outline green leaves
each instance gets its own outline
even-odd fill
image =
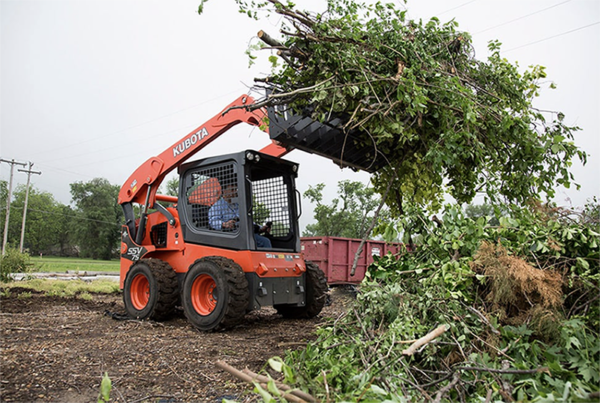
[[[373,188],[367,187],[360,182],[344,180],[338,183],[338,196],[328,206],[322,203],[323,197],[322,193],[325,187],[322,183],[312,186],[304,193],[304,197],[316,205],[314,209],[315,224],[308,224],[302,236],[339,236],[351,238],[363,238],[372,220],[373,215],[380,203],[379,199]],[[381,221],[385,220],[389,213],[386,209],[378,214]]]
[[[503,197],[512,202],[523,203],[530,199],[553,195],[556,182],[568,187],[572,180],[567,168],[575,158],[585,161],[587,155],[571,143],[578,128],[566,126],[562,113],[549,114],[535,109],[531,102],[539,94],[540,80],[547,79],[544,66],[532,66],[524,70],[501,56],[501,43],[494,41],[489,43],[490,56],[485,60],[475,59],[470,34],[459,30],[457,21],[443,23],[437,18],[425,21],[406,21],[406,12],[393,4],[365,4],[351,0],[329,0],[326,12],[313,13],[296,10],[295,5],[271,0],[260,3],[235,0],[241,9],[256,18],[256,12],[276,13],[282,16],[284,43],[288,50],[286,63],[277,66],[272,55],[267,57],[275,69],[269,80],[274,90],[290,97],[281,99],[298,112],[309,106],[315,119],[330,120],[332,112],[344,115],[344,129],[358,131],[365,145],[374,146],[391,164],[377,173],[374,181],[381,194],[390,179],[395,181],[394,190],[403,196],[388,200],[393,212],[402,212],[399,200],[408,200],[436,209],[446,192],[460,202],[470,202],[479,188],[493,200]],[[326,80],[328,85],[305,91]]]
[[[98,258],[107,260],[111,258],[120,238],[121,209],[117,202],[119,186],[110,184],[106,179],[96,178],[86,182],[77,182],[70,185],[71,193],[78,215],[81,219],[77,220],[75,227],[75,232],[78,237],[82,255],[86,257]]]
[[[278,65],[278,58],[275,56],[271,55],[270,57],[269,55],[269,61],[271,64],[272,68],[276,68]]]
[[[100,387],[100,393],[98,397],[98,403],[108,403],[110,400],[110,395],[112,388],[112,382],[110,378],[109,377],[107,372],[105,372],[102,378],[101,384]]]
[[[199,4],[197,12],[201,15],[203,13],[204,9],[204,4],[209,0],[200,0],[200,4]]]
[[[0,258],[0,282],[8,282],[13,281],[12,273],[25,273],[31,271],[31,263],[29,254],[19,252],[19,250],[11,247],[8,244],[4,252],[5,252]]]
[[[417,241],[414,251],[396,256],[382,256],[370,267],[354,304],[346,314],[318,329],[318,339],[302,351],[290,353],[285,359],[286,366],[292,371],[295,384],[311,390],[317,396],[337,401],[396,401],[421,399],[423,390],[433,396],[449,381],[457,367],[478,367],[482,372],[461,370],[459,383],[465,392],[463,400],[473,402],[485,400],[489,390],[493,391],[492,400],[507,399],[498,392],[511,384],[512,397],[518,401],[573,400],[586,400],[599,382],[600,343],[598,332],[599,307],[594,301],[600,279],[600,263],[597,242],[598,236],[585,221],[575,222],[563,218],[570,213],[547,206],[536,205],[530,209],[482,209],[471,217],[466,216],[458,206],[446,206],[442,215],[433,219],[409,205],[402,221],[381,226],[379,230],[397,232]],[[539,269],[564,273],[564,299],[559,298],[560,311],[532,310],[530,319],[508,325],[507,313],[485,299],[494,276],[481,274],[472,268],[473,257],[484,241],[501,244],[507,255],[518,257]],[[441,323],[451,323],[452,327],[438,342],[427,345],[420,353],[406,361],[401,352],[409,341],[419,339]],[[514,370],[530,371],[526,373],[504,373],[506,362]],[[489,215],[499,216],[499,223],[489,224],[492,220]],[[447,395],[447,401],[457,400],[459,396]],[[518,309],[516,301],[511,309]]]

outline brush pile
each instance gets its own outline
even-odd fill
[[[533,104],[546,74],[543,66],[534,66],[524,71],[501,55],[501,43],[491,41],[487,60],[476,59],[469,32],[459,31],[457,21],[443,23],[435,17],[426,22],[407,19],[407,11],[394,4],[366,4],[351,0],[328,0],[326,10],[320,12],[299,10],[293,2],[275,0],[255,1],[235,0],[243,12],[256,19],[272,16],[249,49],[250,58],[268,57],[273,66],[271,75],[257,79],[256,88],[263,97],[255,106],[285,105],[296,113],[324,122],[334,122],[368,153],[389,162],[375,174],[375,182],[380,192],[393,180],[393,194],[387,204],[402,210],[402,200],[408,199],[421,204],[439,204],[444,192],[448,192],[459,202],[469,202],[477,191],[485,190],[492,201],[501,198],[522,202],[543,192],[552,197],[556,180],[567,185],[573,178],[566,168],[574,158],[586,160],[586,154],[572,143],[573,133],[579,128],[567,126],[561,112],[547,113],[536,109]]]
[[[518,401],[598,401],[600,381],[599,297],[600,293],[600,236],[593,226],[565,220],[556,214],[556,210],[516,211],[500,219],[500,226],[489,226],[485,217],[471,220],[454,207],[447,207],[439,226],[422,215],[412,215],[412,219],[403,220],[397,230],[411,234],[418,241],[416,251],[396,257],[386,255],[371,266],[368,277],[361,286],[356,302],[345,315],[318,330],[318,339],[302,350],[290,353],[286,357],[285,381],[308,392],[320,401],[459,401],[463,402]],[[442,330],[410,354],[406,353],[410,345],[435,329]]]

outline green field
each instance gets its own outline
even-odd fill
[[[7,283],[0,285],[0,297],[7,297],[11,296],[13,292],[13,288],[24,289],[31,289],[32,291],[41,292],[49,296],[70,297],[78,295],[80,297],[86,299],[91,299],[90,293],[112,294],[120,292],[119,283],[111,280],[103,280],[103,279],[91,281],[75,280],[58,280],[36,279],[27,280]],[[25,298],[31,297],[31,292],[25,292],[19,291],[18,298]]]
[[[69,271],[102,272],[119,272],[120,265],[118,260],[113,260],[109,261],[88,259],[71,258],[48,256],[41,257],[37,256],[32,256],[31,259],[32,267],[31,272],[56,272],[63,273]]]

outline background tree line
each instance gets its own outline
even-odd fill
[[[96,178],[87,182],[76,182],[71,184],[72,205],[66,205],[57,201],[51,193],[41,191],[33,185],[30,189],[23,247],[31,254],[37,255],[41,253],[64,256],[77,256],[96,259],[109,259],[117,257],[122,221],[122,211],[117,202],[119,186],[110,184],[106,179]],[[307,225],[302,236],[331,236],[353,238],[370,237],[368,230],[381,199],[374,189],[360,182],[345,180],[337,183],[337,196],[328,204],[322,195],[326,185],[322,183],[311,186],[304,194],[304,199],[314,205],[314,222]],[[24,185],[19,185],[13,190],[8,237],[8,245],[17,248],[20,241],[23,211],[26,190]],[[465,216],[473,218],[488,217],[488,225],[498,225],[498,218],[507,214],[507,208],[484,205],[465,205]],[[598,227],[599,203],[595,200],[589,203],[580,214],[580,221]],[[6,200],[8,194],[6,181],[0,181],[0,202],[2,207],[0,221],[0,232],[4,232]],[[385,235],[377,229],[391,220],[389,208],[384,207],[378,216],[376,230],[372,236]],[[178,189],[178,178],[165,182],[163,193],[176,196]]]
[[[31,254],[49,254],[65,256],[77,256],[96,259],[110,259],[117,256],[122,218],[121,208],[117,203],[117,198],[120,187],[109,183],[106,179],[96,178],[86,182],[75,182],[70,185],[72,205],[66,205],[56,200],[51,193],[39,190],[32,185],[29,192],[23,247]],[[26,187],[18,184],[13,190],[10,206],[10,221],[8,227],[7,246],[17,248],[20,242]],[[2,209],[0,231],[4,231],[7,200],[8,194],[6,181],[0,181],[0,194]]]

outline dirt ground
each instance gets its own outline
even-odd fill
[[[121,295],[94,295],[92,299],[50,297],[34,293],[26,298],[18,297],[21,292],[30,291],[12,288],[10,296],[0,299],[0,402],[97,402],[103,372],[107,372],[112,381],[111,402],[162,402],[221,402],[224,398],[242,402],[258,401],[257,395],[251,393],[252,387],[216,367],[217,360],[222,360],[240,370],[246,368],[258,372],[265,368],[267,360],[274,356],[283,356],[285,350],[301,348],[314,337],[315,328],[329,318],[335,318],[343,313],[351,297],[346,288],[332,289],[332,304],[326,307],[318,317],[310,320],[285,320],[270,307],[247,314],[243,324],[225,332],[201,333],[188,324],[182,312],[169,321],[161,322],[129,320],[119,321],[105,315],[105,311],[125,313]]]

